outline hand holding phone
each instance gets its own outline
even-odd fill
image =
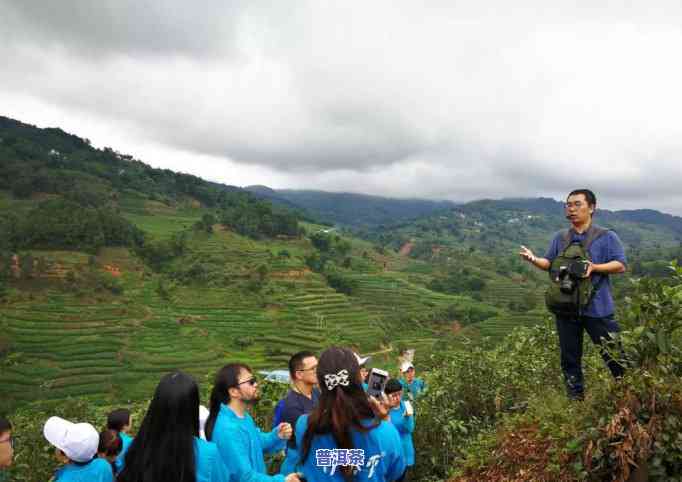
[[[389,375],[387,371],[376,368],[372,368],[369,375],[368,380],[368,386],[367,395],[377,398],[381,398],[384,393],[385,387],[389,377]]]

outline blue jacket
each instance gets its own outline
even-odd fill
[[[338,458],[340,453],[345,453],[350,462],[355,462],[358,472],[354,480],[358,482],[383,482],[394,481],[401,477],[406,467],[400,437],[396,429],[391,423],[382,421],[378,426],[366,432],[352,430],[352,438],[355,455],[362,455],[360,459],[351,460],[352,454],[338,451],[336,444],[331,434],[317,435],[313,437],[309,453],[304,463],[297,464],[297,471],[303,472],[308,482],[343,482],[344,478],[338,468]],[[308,423],[309,415],[303,415],[298,420],[296,427],[296,436],[298,452],[302,450],[302,444]],[[367,420],[363,422],[368,426],[372,424],[374,420]]]
[[[401,401],[400,406],[390,410],[389,415],[390,413],[391,422],[400,434],[401,441],[406,464],[408,467],[415,465],[415,453],[412,434],[415,428],[415,415],[409,416],[405,416],[405,405],[403,401]]]
[[[194,447],[196,470],[196,482],[229,482],[230,478],[230,473],[223,462],[217,447],[214,443],[208,442],[200,438],[196,437]]]
[[[403,387],[403,393],[402,400],[408,400],[412,401],[417,400],[426,388],[425,382],[419,378],[414,378],[413,383],[408,383],[405,379],[401,378],[399,381]]]
[[[285,441],[278,438],[276,430],[264,434],[255,424],[251,416],[247,412],[242,419],[236,415],[231,408],[223,404],[216,420],[212,435],[212,440],[216,445],[225,465],[230,473],[230,482],[283,482],[285,477],[281,475],[268,476],[263,454],[263,452],[276,452],[285,448]]]
[[[100,458],[96,458],[84,465],[70,463],[58,469],[55,475],[55,482],[113,482],[114,478],[112,468],[110,463],[104,459]]]
[[[116,472],[117,474],[121,472],[124,467],[125,460],[125,456],[133,440],[133,438],[123,432],[119,432],[119,435],[122,441],[122,449],[115,462]]]

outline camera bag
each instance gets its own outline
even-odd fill
[[[581,271],[581,264],[591,260],[589,253],[589,248],[593,242],[609,230],[593,225],[588,230],[584,242],[572,241],[572,231],[567,229],[562,233],[559,254],[551,263],[549,270],[550,283],[545,294],[545,300],[548,310],[558,316],[580,316],[588,306],[601,283],[608,277],[602,276],[597,285],[593,284],[592,277],[578,277],[574,274]]]

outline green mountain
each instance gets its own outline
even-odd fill
[[[358,227],[367,227],[425,216],[445,209],[455,207],[455,203],[448,201],[435,201],[420,199],[401,199],[389,198],[365,194],[343,193],[308,190],[272,189],[265,186],[250,186],[245,188],[259,197],[281,204],[299,207],[317,215],[319,219],[323,219],[338,225]]]
[[[517,248],[522,244],[531,247],[538,253],[544,253],[553,235],[568,225],[563,212],[563,203],[554,200],[540,198],[536,199],[511,199],[474,201],[426,217],[377,226],[356,232],[368,239],[397,249],[409,242],[415,245],[417,251],[429,252],[433,246],[465,246],[487,252],[506,252]],[[682,218],[650,210],[622,211],[613,211],[597,209],[595,223],[614,230],[629,249],[635,251],[657,248],[678,248],[682,240]]]
[[[425,357],[437,341],[454,340],[454,321],[463,324],[504,313],[506,309],[473,297],[471,292],[444,292],[427,288],[435,267],[388,250],[376,250],[373,244],[303,220],[296,211],[266,202],[238,188],[210,183],[193,176],[153,168],[112,148],[94,149],[88,141],[56,129],[41,129],[2,117],[0,121],[0,384],[3,395],[0,410],[38,400],[80,396],[99,402],[122,402],[147,398],[160,374],[179,367],[202,378],[229,360],[237,359],[258,368],[283,368],[292,352],[305,349],[317,351],[332,344],[354,345],[364,353],[375,353],[375,363],[393,366],[397,348],[415,347]]]
[[[43,129],[0,117],[0,369],[1,403],[10,407],[35,400],[82,396],[103,403],[147,398],[160,373],[180,367],[202,378],[229,360],[239,359],[257,368],[282,368],[291,354],[302,349],[319,350],[332,344],[354,345],[364,353],[373,353],[377,364],[393,370],[398,352],[404,348],[417,348],[417,360],[426,360],[433,350],[446,351],[467,342],[462,335],[481,344],[496,343],[515,327],[541,324],[547,315],[541,303],[544,278],[521,263],[511,247],[518,241],[540,246],[564,221],[549,209],[558,203],[542,200],[548,212],[538,214],[519,201],[483,201],[463,206],[338,194],[328,205],[349,203],[359,218],[386,222],[353,232],[308,221],[324,213],[289,199],[272,203],[240,188],[208,182],[195,176],[154,168],[110,148],[95,149],[85,140],[57,129]],[[649,245],[673,246],[677,235],[666,225],[677,221],[656,213],[646,213],[638,222],[615,220],[621,233],[623,226],[641,237],[642,253]],[[641,258],[643,268],[662,257]],[[526,214],[530,222],[518,223],[509,220]],[[414,219],[422,208],[431,216]],[[330,197],[317,191],[310,199]]]

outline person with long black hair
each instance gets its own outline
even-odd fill
[[[233,475],[232,482],[301,482],[296,472],[285,476],[280,474],[268,476],[263,454],[276,452],[285,448],[285,443],[292,435],[291,424],[281,423],[270,432],[264,433],[256,425],[249,413],[249,408],[259,400],[258,383],[251,370],[246,364],[232,363],[223,367],[217,374],[211,396],[209,417],[206,423],[205,431],[207,439],[216,443],[225,464]]]
[[[179,370],[162,377],[138,432],[131,445],[125,458],[125,465],[118,477],[117,482],[229,482],[230,473],[223,463],[215,444],[199,439],[199,389],[193,378]]]
[[[406,466],[399,434],[390,421],[385,401],[380,401],[368,396],[363,389],[359,363],[352,351],[332,346],[321,354],[317,369],[317,375],[321,393],[318,405],[310,414],[301,416],[296,423],[296,440],[300,459],[296,467],[303,473],[307,482],[353,481],[362,482],[366,481],[391,482],[400,479]]]

